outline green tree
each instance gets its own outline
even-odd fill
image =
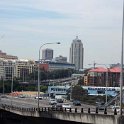
[[[40,89],[40,91],[45,93],[47,91],[48,87],[46,86],[41,86]]]
[[[82,100],[82,98],[85,94],[85,96],[88,95],[87,90],[84,90],[81,86],[77,85],[73,87],[72,88],[72,92],[71,90],[72,95],[72,99],[77,100]]]

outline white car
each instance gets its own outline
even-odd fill
[[[39,100],[42,100],[42,97],[39,96]],[[36,96],[35,99],[38,99],[38,96]]]
[[[50,99],[49,103],[50,105],[54,105],[58,103],[57,102],[55,99]]]
[[[70,109],[71,107],[72,106],[68,103],[64,103],[63,105],[62,103],[62,108]]]
[[[120,106],[112,106],[112,110],[114,111],[116,107],[116,111],[119,112],[120,112]]]

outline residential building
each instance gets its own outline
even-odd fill
[[[33,72],[34,67],[35,63],[34,61],[26,60],[7,60],[3,59],[5,60],[0,60],[0,79],[8,80],[12,80],[12,78],[23,78],[23,81],[25,81],[28,75]]]
[[[89,70],[87,74],[87,75],[84,76],[84,85],[88,85],[99,86],[106,86],[106,82],[107,84],[108,88],[109,86],[113,86],[116,87],[114,86],[119,86],[120,78],[120,71],[121,71],[120,67],[102,68],[104,67],[96,67],[94,68]]]
[[[17,56],[9,55],[8,54],[3,52],[0,50],[0,59],[3,59],[7,60],[5,59],[10,60],[17,60],[19,58]]]
[[[4,73],[4,69],[3,62],[4,61],[0,60],[0,79],[3,79],[5,77]]]
[[[16,77],[21,78],[23,78],[23,81],[26,81],[26,77],[31,73],[32,73],[34,68],[35,62],[30,60],[20,60],[16,61],[16,66],[15,64],[16,68]]]
[[[76,38],[77,39],[74,39],[71,45],[70,50],[70,61],[69,59],[70,63],[75,64],[76,68],[76,70],[83,69],[83,65],[84,55],[84,51],[83,44],[80,39],[79,40],[77,35]]]
[[[15,69],[16,71],[15,64],[16,66],[16,61],[14,60],[4,60],[3,62],[3,66],[4,70],[3,75],[4,80],[12,80],[12,77],[13,79],[16,75],[16,73]]]

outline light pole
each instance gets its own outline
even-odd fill
[[[3,87],[3,96],[4,94],[4,77],[2,77]]]
[[[123,79],[123,47],[124,43],[123,45],[124,32],[124,0],[123,1],[123,10],[122,14],[123,12],[122,25],[122,37],[121,50],[121,66],[120,79],[120,115],[122,115],[122,93]]]
[[[55,42],[51,43],[46,43],[40,46],[39,50],[39,54],[38,65],[38,111],[39,109],[39,102],[40,90],[40,53],[41,49],[44,45],[51,44],[60,44],[60,42]]]
[[[14,70],[14,66],[10,67],[12,68],[12,76],[11,89],[11,107],[12,105],[13,93],[12,95],[13,91],[13,82]]]
[[[109,68],[107,68],[106,77],[106,105],[107,105],[108,99],[108,89],[107,89],[109,81],[108,75],[109,71]],[[106,106],[106,107],[107,107],[107,106]]]
[[[72,101],[72,85],[71,83],[70,92],[70,101]]]
[[[12,65],[12,76],[11,89],[11,94],[13,91],[13,81],[14,71],[14,67]]]

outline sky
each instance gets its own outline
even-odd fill
[[[9,54],[17,56],[21,59],[31,59],[38,60],[38,52],[41,45],[45,43],[57,42],[61,42],[61,45],[53,44],[48,44],[42,47],[42,49],[48,48],[52,48],[54,51],[54,57],[61,55],[67,57],[69,61],[69,50],[73,39],[75,39],[77,35],[81,40],[83,44],[84,50],[84,67],[91,65],[95,62],[101,64],[113,64],[120,63],[121,53],[122,26],[123,4],[123,0],[1,0],[0,3],[0,50]]]

